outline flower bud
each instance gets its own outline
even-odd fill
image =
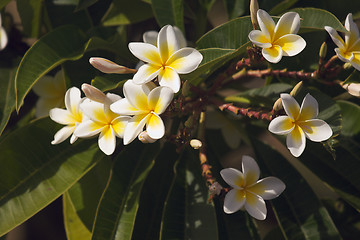
[[[343,67],[346,71],[347,70],[353,68],[350,62],[348,62],[344,64]]]
[[[278,111],[282,109],[283,105],[282,107],[282,102],[281,98],[278,98],[276,102],[274,103],[273,108],[274,111]]]
[[[214,182],[209,188],[210,193],[214,195],[217,194],[215,195],[220,195],[221,191],[223,188],[218,182]]]
[[[352,83],[348,84],[341,84],[344,89],[348,91],[348,93],[352,95],[352,96],[359,97],[360,97],[360,83]]]
[[[319,57],[324,59],[326,57],[327,51],[327,46],[326,42],[323,42],[320,48],[319,55]]]
[[[144,131],[142,132],[138,135],[138,139],[143,143],[153,143],[158,140],[156,139],[154,139],[149,136],[147,132],[148,131]]]
[[[294,97],[294,96],[298,95],[297,94],[301,89],[303,85],[303,83],[301,80],[300,82],[296,84],[290,93],[290,95]]]
[[[106,98],[106,95],[101,91],[95,87],[91,85],[84,83],[81,87],[82,90],[88,99],[89,98],[91,100],[102,103],[104,103]]]
[[[117,64],[107,59],[98,57],[93,57],[89,59],[90,64],[97,69],[104,73],[112,73],[121,74],[136,73],[137,71],[138,70],[128,68]]]
[[[182,88],[182,95],[186,97],[187,96],[189,96],[191,92],[190,91],[190,82],[189,84],[188,80],[186,80],[183,85]]]
[[[190,142],[190,146],[195,149],[198,149],[202,147],[202,142],[200,140],[196,139],[192,139]]]
[[[251,20],[253,27],[253,29],[256,29],[258,25],[257,18],[257,12],[259,9],[258,1],[256,0],[251,0],[250,3],[250,12]]]

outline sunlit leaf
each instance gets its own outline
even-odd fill
[[[34,122],[7,135],[0,143],[0,150],[1,152],[0,161],[4,167],[0,168],[0,235],[4,234],[23,222],[49,204],[62,194],[76,182],[99,161],[103,159],[105,155],[101,152],[93,141],[84,141],[78,140],[75,144],[71,145],[66,142],[53,146],[50,143],[59,125],[46,118]]]
[[[342,120],[342,126],[341,133],[342,135],[351,137],[359,133],[360,131],[360,126],[359,122],[360,116],[360,109],[359,105],[353,103],[348,101],[339,100],[337,103],[340,107],[341,108]]]
[[[10,116],[12,112],[15,108],[16,102],[15,94],[14,83],[15,70],[9,69],[0,69],[0,80],[3,84],[0,88],[0,136],[9,121]]]

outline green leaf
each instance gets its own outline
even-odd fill
[[[102,21],[104,26],[110,26],[125,25],[134,23],[142,21],[151,18],[153,15],[150,5],[140,0],[134,0],[130,1],[124,0],[114,0],[104,17]]]
[[[1,1],[0,2],[0,10],[4,8],[11,0],[3,0]]]
[[[296,3],[299,1],[297,0],[284,0],[284,1],[279,3],[272,8],[269,12],[269,14],[273,15],[277,15],[283,13],[284,13],[284,11],[288,9]]]
[[[258,163],[263,170],[266,167],[271,175],[275,176],[282,180],[286,185],[285,191],[277,198],[271,201],[272,206],[281,228],[284,235],[285,239],[341,239],[339,233],[326,209],[321,203],[310,187],[298,172],[289,164],[285,158],[269,146],[257,141],[253,143],[254,145]]]
[[[245,0],[226,0],[226,7],[228,12],[229,18],[229,19],[233,19],[242,15],[249,9],[249,1]]]
[[[108,159],[103,159],[81,179],[70,188],[66,193],[69,198],[78,218],[79,218],[88,231],[92,231],[94,221],[99,201],[103,193],[110,176],[110,170],[113,163]],[[68,233],[72,234],[69,230]]]
[[[53,122],[48,117],[34,122],[7,135],[0,143],[0,161],[4,167],[0,168],[0,236],[6,233],[29,218],[56,199],[68,189],[76,182],[99,161],[104,158],[104,156],[93,141],[83,141],[79,140],[73,145],[66,143],[53,146],[50,143],[59,125]]]
[[[345,80],[344,82],[345,84],[354,83],[359,83],[360,81],[360,72],[355,69]]]
[[[9,120],[11,114],[14,109],[15,109],[16,101],[14,85],[14,81],[15,71],[17,70],[9,69],[0,69],[0,80],[3,84],[0,88],[0,135],[1,135],[7,124]]]
[[[76,8],[77,11],[80,10],[84,9],[96,3],[97,2],[99,1],[97,0],[79,0],[78,4]]]
[[[201,175],[200,161],[191,153],[184,154],[179,161],[175,169],[176,174],[164,206],[164,210],[162,222],[161,239],[218,239],[218,234],[216,216],[214,205],[208,202],[210,195],[205,182]]]
[[[26,53],[21,61],[16,74],[15,80],[16,102],[17,102],[16,109],[19,110],[23,103],[25,97],[35,83],[40,78],[52,69],[67,60],[75,60],[81,58],[88,44],[86,35],[77,27],[72,25],[67,25],[54,30],[37,41]]]
[[[358,105],[348,101],[339,100],[337,103],[340,107],[341,108],[342,120],[342,126],[341,133],[342,135],[350,137],[355,135],[359,133],[360,131],[360,126],[359,122],[360,116],[360,108]]]
[[[29,37],[38,38],[39,36],[41,25],[41,19],[43,0],[17,0],[16,4],[17,6],[18,11],[21,18],[21,22],[24,29],[23,31],[25,35]]]
[[[104,193],[101,198],[96,217],[93,232],[92,240],[99,239],[114,239],[118,240],[131,239],[135,220],[139,204],[139,199],[143,184],[154,163],[159,147],[158,143],[146,145],[138,142],[126,147],[115,159],[115,161],[111,171],[111,176]]]
[[[184,6],[183,0],[151,0],[153,12],[154,12],[156,20],[161,27],[168,24],[179,27],[184,33],[184,22],[183,18]]]
[[[123,85],[127,80],[132,78],[132,76],[128,74],[106,74],[108,75],[96,76],[91,82],[91,84],[102,91],[107,91],[122,87]]]
[[[324,30],[324,26],[328,26],[332,27],[338,31],[345,32],[346,32],[346,30],[340,21],[331,13],[327,11],[322,9],[312,8],[298,8],[294,9],[291,9],[291,11],[299,13],[301,19],[303,19],[300,24],[301,29],[310,30]]]
[[[69,196],[68,192],[65,192],[63,196],[63,207],[64,223],[66,234],[68,240],[79,240],[77,239],[86,240],[90,240],[91,238],[91,233],[89,230],[83,223],[77,214]]]

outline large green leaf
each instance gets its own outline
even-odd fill
[[[17,7],[19,14],[20,15],[23,28],[24,28],[23,33],[29,37],[37,38],[39,36],[41,25],[41,16],[43,4],[43,0],[17,0]]]
[[[99,204],[94,226],[92,239],[107,239],[109,240],[114,239],[118,240],[131,239],[135,220],[139,204],[139,199],[143,184],[154,163],[159,147],[158,143],[147,145],[143,145],[142,143],[136,142],[131,145],[126,147],[116,158],[111,171],[111,176],[104,193]]]
[[[353,103],[348,101],[339,100],[337,103],[340,107],[341,108],[342,120],[343,118],[341,133],[342,135],[350,137],[355,135],[359,133],[360,131],[360,126],[359,122],[360,116],[360,109],[359,105]]]
[[[90,240],[91,238],[91,232],[83,223],[77,214],[75,208],[72,203],[70,198],[68,192],[63,193],[63,206],[64,224],[67,237],[68,240],[79,240],[77,239],[86,240]]]
[[[339,20],[331,13],[327,11],[322,9],[312,8],[298,8],[290,10],[299,13],[300,17],[300,18],[304,19],[301,22],[301,26],[300,24],[301,29],[310,30],[324,30],[324,26],[328,26],[332,27],[338,31],[345,32],[346,30]]]
[[[113,26],[130,24],[142,21],[151,18],[153,14],[152,15],[151,6],[147,3],[140,0],[134,0],[130,1],[124,0],[114,0],[111,5],[107,12],[102,21],[105,26]]]
[[[0,135],[1,135],[9,120],[10,116],[12,112],[15,108],[16,102],[14,85],[14,81],[15,71],[12,69],[0,69],[0,81],[2,82],[2,86],[0,88]]]
[[[271,201],[274,211],[284,235],[285,239],[341,239],[339,233],[326,209],[321,203],[310,187],[298,172],[289,164],[285,158],[269,146],[256,140],[254,144],[255,151],[257,156],[257,160],[261,168],[267,168],[270,174],[279,178],[286,184],[286,189],[279,197]]]
[[[93,141],[88,140],[86,141],[79,140],[73,145],[66,143],[53,146],[50,143],[59,125],[46,118],[34,122],[7,135],[0,143],[0,161],[3,167],[0,170],[0,235],[4,234],[23,222],[32,216],[57,198],[68,189],[76,182],[99,161],[104,158],[104,156]]]
[[[88,39],[84,33],[77,27],[72,25],[67,25],[54,30],[37,41],[26,53],[21,61],[15,77],[16,104],[17,112],[23,103],[25,97],[37,80],[47,73],[49,71],[63,62],[67,60],[75,60],[81,58],[88,44]]]
[[[282,13],[286,10],[292,6],[299,1],[297,0],[285,0],[272,7],[272,8],[269,12],[269,14],[274,15],[276,15]]]
[[[214,205],[208,202],[209,192],[205,182],[201,175],[200,161],[191,153],[183,155],[176,167],[176,176],[173,181],[172,185],[164,206],[164,210],[162,222],[161,239],[218,239],[218,234],[216,216]]]
[[[183,3],[184,5],[183,0],[151,0],[153,12],[154,12],[156,20],[161,27],[168,24],[177,26],[178,27],[183,31],[184,31],[183,8],[184,8]]]

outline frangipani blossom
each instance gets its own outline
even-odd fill
[[[166,24],[160,31],[157,37],[157,46],[147,43],[135,42],[129,43],[129,48],[132,53],[143,62],[148,63],[141,66],[133,77],[134,84],[143,84],[148,82],[157,77],[159,82],[160,86],[165,86],[171,88],[175,93],[179,91],[181,84],[179,74],[186,74],[195,70],[201,62],[203,57],[200,52],[193,48],[188,47],[180,48],[179,41],[172,26]]]
[[[124,137],[124,145],[126,145],[133,141],[143,130],[143,129],[146,124],[146,130],[149,137],[153,139],[158,139],[162,138],[165,132],[164,123],[159,115],[163,113],[173,99],[174,93],[170,88],[161,86],[157,87],[151,83],[140,85],[135,84],[132,80],[128,80],[123,87],[125,98],[121,99],[110,105],[112,111],[121,115],[132,115],[132,116],[125,128]]]
[[[316,118],[318,114],[318,103],[315,98],[308,94],[304,97],[301,108],[295,99],[289,94],[282,93],[281,95],[282,104],[287,116],[281,116],[277,117],[271,121],[268,128],[271,133],[282,135],[287,135],[286,142],[288,148],[293,156],[297,157],[301,155],[305,148],[307,138],[315,142],[320,142],[329,139],[332,135],[332,130],[328,124],[324,121]]]
[[[252,30],[248,36],[251,41],[257,46],[262,47],[262,54],[266,60],[273,63],[277,63],[281,60],[282,56],[293,56],[298,54],[305,48],[306,44],[305,40],[300,36],[296,34],[300,27],[300,17],[298,13],[292,12],[285,13],[279,20],[275,26],[275,23],[268,13],[263,10],[259,9],[257,12],[257,19],[259,24],[260,30]]]
[[[107,93],[104,102],[99,102],[87,99],[81,104],[81,108],[83,112],[89,119],[83,121],[75,130],[74,134],[79,137],[85,137],[85,138],[94,136],[100,133],[98,140],[98,144],[100,149],[107,155],[111,155],[115,151],[116,145],[116,137],[123,138],[124,134],[124,130],[127,123],[130,118],[127,116],[121,116],[115,113],[110,110],[110,104],[122,98],[116,94]]]
[[[284,190],[286,186],[281,180],[275,177],[267,177],[259,180],[260,172],[259,168],[255,160],[249,156],[244,155],[242,158],[242,172],[233,168],[228,168],[221,170],[220,174],[226,183],[230,185],[233,189],[226,194],[224,201],[224,212],[230,214],[235,212],[243,208],[253,217],[259,220],[265,220],[267,213],[266,205],[264,200],[269,200],[278,197]]]
[[[75,87],[71,87],[73,88],[68,89],[65,95],[65,103],[66,109],[54,108],[50,110],[49,115],[52,120],[63,125],[68,125],[61,129],[55,134],[54,139],[51,143],[54,144],[58,144],[62,142],[66,139],[71,135],[70,142],[71,144],[75,142],[78,137],[73,133],[78,126],[86,117],[84,117],[82,112],[80,109],[80,105],[83,100],[85,100],[81,98],[81,93],[79,89]]]
[[[0,51],[4,49],[6,46],[8,42],[8,39],[7,34],[5,30],[2,26],[2,19],[0,14]]]
[[[334,49],[339,59],[345,62],[349,62],[353,67],[360,71],[360,43],[359,30],[357,26],[354,22],[352,18],[352,14],[350,12],[346,18],[345,23],[345,27],[347,31],[345,34],[345,41],[342,39],[334,28],[325,25],[325,29],[329,34],[334,42],[338,47]]]
[[[143,34],[143,42],[151,44],[157,47],[157,42],[158,34],[160,34],[156,31],[148,31]],[[178,27],[174,26],[172,27],[179,45],[179,48],[184,48],[187,46],[187,42],[182,32]]]
[[[39,97],[36,104],[36,112],[35,114],[37,118],[49,115],[50,109],[57,107],[64,107],[64,98],[66,90],[65,78],[62,71],[58,71],[53,78],[53,76],[44,76],[38,80],[36,84],[33,86],[33,90]]]

